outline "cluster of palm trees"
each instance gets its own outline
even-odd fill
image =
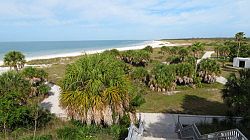
[[[208,59],[205,59],[201,60],[201,61],[198,66],[197,73],[198,71],[198,76],[201,77],[203,82],[210,83],[214,83],[216,80],[216,75],[217,75],[221,72],[220,67],[220,66],[217,62],[216,60]]]
[[[125,64],[114,56],[104,53],[88,56],[84,56],[74,63],[69,65],[66,70],[66,72],[61,84],[62,90],[61,94],[60,99],[61,106],[67,110],[68,115],[75,119],[80,120],[85,123],[89,124],[94,123],[96,124],[111,125],[115,123],[119,123],[119,120],[125,115],[133,116],[131,113],[130,106],[131,94],[129,89],[131,88],[131,84],[129,79],[124,68]]]
[[[225,46],[217,46],[214,48],[216,55],[217,58],[219,58],[219,56],[225,58],[227,58],[229,56],[230,52],[230,48],[229,47],[224,45]]]
[[[148,85],[149,86],[151,90],[161,92],[170,91],[174,90],[176,86],[175,82],[174,82],[176,77],[175,76],[175,70],[173,66],[174,65],[157,64],[156,65],[152,71],[152,76],[151,74],[150,79]]]
[[[162,54],[166,54],[166,53],[171,55],[172,56],[179,56],[181,60],[182,60],[191,53],[192,53],[194,58],[198,58],[202,56],[201,55],[204,51],[204,44],[200,42],[196,42],[191,45],[192,46],[186,47],[182,47],[178,46],[170,47],[162,46],[161,48],[161,52]]]
[[[147,50],[129,50],[124,52],[123,52],[120,57],[121,57],[122,60],[127,63],[131,64],[135,66],[146,66],[148,63],[150,59],[150,52]]]
[[[152,71],[151,74],[148,85],[149,86],[151,90],[161,92],[162,90],[162,92],[175,90],[176,85],[192,85],[194,80],[193,79],[195,75],[195,70],[193,66],[191,64],[187,63],[182,63],[178,64],[169,65],[163,64],[157,64]]]

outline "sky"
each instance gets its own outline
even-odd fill
[[[242,31],[246,33],[247,36],[250,35],[250,0],[0,0],[0,41],[51,41],[82,40],[126,40],[128,39],[143,40],[169,38],[216,37],[233,37],[235,33]]]

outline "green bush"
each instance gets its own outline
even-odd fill
[[[153,53],[153,49],[152,46],[149,45],[144,48],[142,49],[150,53]]]
[[[75,140],[82,139],[82,138],[77,128],[75,127],[63,127],[65,128],[58,129],[57,132],[57,136],[59,139],[66,140]]]

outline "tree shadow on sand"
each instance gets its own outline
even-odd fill
[[[43,102],[39,105],[42,105],[40,106],[48,110],[51,110],[52,104],[49,102]]]

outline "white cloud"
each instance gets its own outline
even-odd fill
[[[76,0],[25,0],[21,2],[17,0],[10,0],[8,1],[0,1],[0,21],[2,22],[16,24],[14,23],[25,22],[31,24],[38,23],[52,26],[53,25],[65,25],[84,24],[88,25],[91,24],[95,25],[113,23],[152,26],[164,26],[187,25],[198,24],[196,23],[205,24],[236,24],[238,25],[243,24],[248,27],[247,22],[249,23],[250,17],[248,13],[250,13],[249,9],[250,1],[248,0],[220,0],[222,1],[214,0],[165,0],[167,1],[152,0]],[[157,13],[151,12],[153,11],[157,11]]]

